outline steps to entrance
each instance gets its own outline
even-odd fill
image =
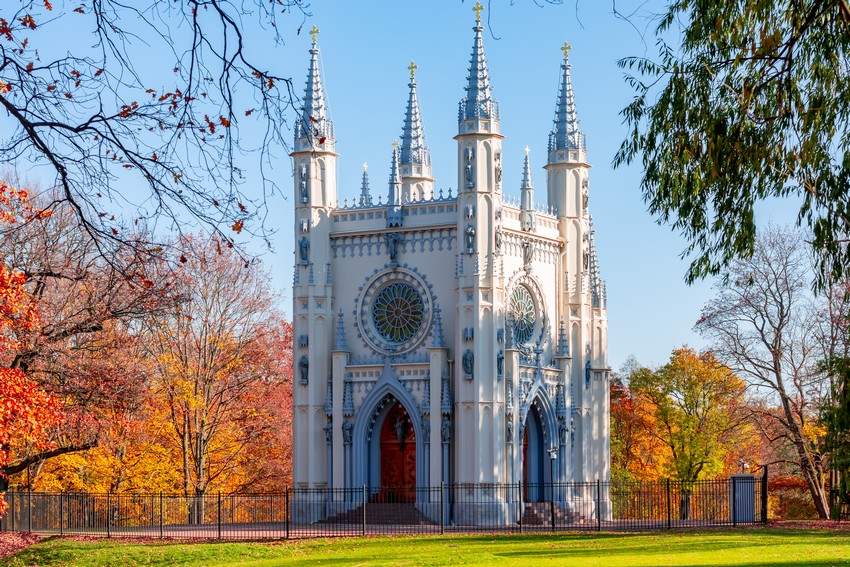
[[[365,523],[379,525],[437,525],[417,510],[414,504],[406,503],[369,503],[366,507],[366,514]],[[345,512],[338,514],[320,522],[326,524],[358,524],[363,523],[363,506],[360,505]]]
[[[553,506],[551,502],[529,502],[525,504],[522,522],[524,526],[546,526],[551,525],[553,510]],[[562,506],[554,504],[554,512],[555,524],[559,526],[568,525],[580,525],[592,523],[591,521],[575,512],[567,510]]]

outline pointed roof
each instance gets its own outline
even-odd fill
[[[319,52],[316,37],[319,31],[314,25],[313,29],[309,32],[312,36],[312,46],[309,52],[311,56],[301,111],[295,130],[295,139],[310,139],[333,138],[333,125],[331,120],[328,116],[323,84],[318,58]]]
[[[370,192],[368,173],[368,165],[364,161],[363,168],[363,172],[361,185],[360,206],[372,206],[372,198]]]
[[[585,147],[585,135],[580,131],[571,79],[571,66],[569,62],[568,55],[571,46],[566,42],[561,49],[564,53],[564,58],[561,68],[561,77],[554,121],[554,126],[549,138],[549,151],[580,149]]]
[[[400,165],[430,165],[430,152],[427,146],[421,116],[417,93],[417,84],[415,80],[415,71],[417,67],[412,60],[409,69],[411,77],[408,85],[410,89],[401,140]]]
[[[598,258],[595,246],[594,234],[592,216],[590,217],[589,238],[589,272],[592,307],[604,307],[605,291],[605,284],[601,277],[599,266]]]
[[[397,141],[393,141],[393,148],[389,181],[389,192],[388,205],[402,205],[401,200],[402,196],[401,189],[400,166],[400,154]]]
[[[476,2],[476,25],[474,26],[475,36],[471,56],[465,98],[461,101],[459,111],[459,120],[477,119],[481,118],[488,119],[498,119],[498,105],[491,95],[490,80],[483,43],[482,28],[480,20],[480,4]]]
[[[526,145],[525,154],[523,170],[523,175],[521,188],[522,190],[529,189],[533,189],[533,185],[531,176],[530,159],[529,154],[530,150]]]

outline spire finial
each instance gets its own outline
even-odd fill
[[[473,6],[472,10],[475,12],[476,16],[476,22],[480,22],[481,18],[481,16],[480,11],[484,10],[484,6],[482,6],[478,0],[474,6]]]
[[[567,42],[565,41],[563,45],[560,49],[563,52],[565,61],[567,58],[568,60],[569,50],[570,52],[572,46]]]
[[[364,162],[363,165],[363,169],[364,173],[368,171],[368,166],[367,162]]]
[[[398,146],[398,142],[397,139],[394,139],[392,143],[392,146],[394,151],[396,150]]]
[[[415,79],[415,72],[418,67],[412,59],[410,64],[407,68],[410,72],[411,79]]]
[[[312,29],[308,32],[311,36],[313,45],[316,45],[317,41],[317,36],[320,32],[316,25],[313,25]]]
[[[525,155],[528,156],[529,156],[530,149],[528,145],[526,145],[525,150]]]

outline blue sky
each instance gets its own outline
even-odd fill
[[[586,135],[591,165],[591,205],[602,274],[608,283],[609,363],[617,370],[630,354],[646,365],[665,363],[672,349],[685,344],[702,348],[703,342],[691,329],[704,303],[714,294],[709,281],[688,286],[682,281],[688,263],[679,257],[687,244],[667,226],[659,226],[647,212],[639,191],[640,171],[635,165],[614,170],[610,163],[626,132],[619,112],[634,96],[616,62],[629,55],[654,55],[651,15],[663,6],[658,0],[566,0],[560,5],[536,0],[494,0],[484,3],[485,45],[495,96],[501,104],[505,192],[518,197],[524,146],[529,145],[538,198],[545,195],[544,163],[547,137],[552,125],[564,41],[570,42],[573,83],[581,126]],[[275,75],[293,78],[297,93],[303,93],[309,56],[309,29],[315,24],[320,30],[321,61],[331,114],[335,123],[340,201],[358,195],[363,161],[368,162],[373,195],[386,192],[392,141],[400,135],[407,98],[410,60],[416,60],[420,105],[438,187],[456,190],[456,163],[457,103],[463,95],[473,37],[473,1],[437,0],[431,2],[314,0],[305,19],[297,13],[278,20],[284,43],[275,47],[260,30],[246,28],[247,50]],[[249,246],[271,270],[275,287],[281,291],[283,312],[290,313],[293,252],[291,161],[281,153],[270,172],[287,196],[274,196],[266,227],[274,231],[272,252],[253,242]],[[793,222],[794,212],[788,203],[775,201],[758,209],[760,224]],[[61,51],[90,47],[91,37],[86,34],[53,35],[47,41]],[[247,163],[246,193],[261,185],[256,168]],[[158,71],[163,59],[152,54],[139,64],[147,72]],[[637,9],[627,21],[613,14],[614,4],[624,13]],[[256,128],[246,127],[242,134],[257,136]],[[153,85],[166,80],[156,75]]]
[[[691,329],[704,302],[714,294],[709,281],[687,286],[683,280],[687,263],[679,258],[686,243],[668,227],[657,225],[644,206],[639,190],[640,170],[634,166],[614,170],[610,163],[626,131],[619,113],[633,95],[616,63],[622,56],[653,54],[654,39],[650,34],[645,44],[638,30],[648,25],[653,3],[646,3],[629,23],[614,16],[610,2],[581,1],[557,5],[493,0],[481,16],[490,27],[485,32],[485,45],[495,96],[501,104],[505,193],[519,195],[523,147],[530,146],[536,187],[545,189],[544,165],[546,144],[554,112],[562,44],[569,41],[574,88],[581,125],[588,139],[588,158],[591,164],[591,207],[603,277],[608,283],[609,362],[616,370],[632,353],[644,364],[665,363],[672,349],[685,343],[700,348],[704,343]],[[358,195],[363,161],[368,162],[373,194],[386,191],[392,140],[400,135],[407,97],[408,64],[416,60],[420,105],[438,187],[456,189],[456,105],[462,96],[473,36],[472,2],[371,2],[315,1],[301,36],[281,48],[289,74],[290,67],[300,94],[303,90],[309,47],[308,29],[314,24],[320,29],[319,44],[329,105],[335,122],[340,200]],[[285,294],[291,281],[292,241],[292,201],[282,202],[275,254],[266,257]],[[762,221],[787,222],[794,217],[781,202],[763,208]],[[629,7],[620,1],[621,11]]]

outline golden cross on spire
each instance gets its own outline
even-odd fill
[[[484,8],[480,3],[480,2],[476,1],[475,7],[474,5],[472,9],[476,14],[476,21],[479,22],[481,21],[480,12],[485,9]]]
[[[396,150],[398,146],[398,141],[394,139],[392,143],[393,150]]]
[[[363,165],[363,169],[365,173],[368,169],[368,165],[367,162],[364,162]]]
[[[530,151],[529,145],[525,147],[525,152],[526,156],[528,156]]]
[[[563,53],[565,59],[568,59],[568,55],[571,48],[571,45],[568,43],[566,41],[560,49]]]
[[[412,79],[415,77],[415,72],[418,67],[412,59],[410,65],[406,68],[410,71],[410,75]]]
[[[314,25],[310,31],[308,32],[310,36],[311,35],[312,39],[312,43],[315,45],[317,41],[317,36],[320,32],[320,30]]]

